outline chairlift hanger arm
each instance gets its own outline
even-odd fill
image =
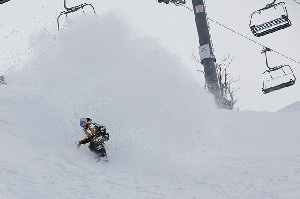
[[[94,7],[93,8],[92,4],[85,3],[69,8],[66,6],[66,0],[64,0],[64,8],[67,10],[62,12],[66,12],[67,11],[66,15],[67,14],[73,12],[75,12],[80,9],[84,9],[82,8],[88,5],[91,6],[94,12],[95,12]]]
[[[270,48],[266,47],[264,47],[261,53],[262,55],[264,53],[265,54],[266,64],[267,67],[270,71],[270,68],[268,64],[267,53],[267,52],[272,51]]]
[[[69,8],[66,6],[66,0],[64,0],[64,8],[67,10],[62,11],[59,15],[57,19],[58,29],[59,31],[59,19],[62,15],[66,15],[67,17],[67,14],[75,12],[79,10],[79,9],[83,9],[86,6],[91,6],[93,10],[93,12],[97,15],[94,8],[92,4],[85,3]]]
[[[66,0],[64,0],[64,7],[66,10],[70,10],[72,8],[68,8],[66,5]]]

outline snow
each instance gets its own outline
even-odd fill
[[[162,48],[160,44],[151,37],[142,37],[121,19],[111,13],[100,16],[96,19],[80,19],[73,23],[74,27],[55,36],[45,30],[34,35],[30,39],[33,53],[30,59],[23,62],[23,66],[5,73],[7,85],[0,85],[0,125],[0,148],[1,152],[0,171],[1,180],[0,185],[1,198],[11,199],[18,198],[184,198],[241,198],[250,199],[299,198],[300,192],[300,136],[299,132],[300,112],[291,110],[297,107],[289,108],[289,112],[250,112],[218,110],[211,95],[204,91],[203,86],[190,77],[178,57]],[[109,161],[96,163],[95,158],[85,145],[77,149],[76,145],[84,136],[78,120],[83,117],[91,117],[93,121],[106,125],[110,138],[106,145]]]
[[[294,103],[293,103],[277,111],[280,112],[300,112],[300,103],[299,101]]]

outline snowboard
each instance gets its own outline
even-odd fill
[[[108,157],[107,159],[107,155],[106,157],[99,157],[97,158],[97,162],[109,162]]]

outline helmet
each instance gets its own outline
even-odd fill
[[[81,118],[80,121],[80,125],[81,127],[85,127],[86,126],[88,121],[89,121],[89,118]]]
[[[87,123],[87,118],[81,118],[80,120],[80,124],[83,123]]]

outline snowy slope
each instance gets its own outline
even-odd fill
[[[296,102],[285,107],[277,111],[280,112],[300,112],[300,102],[298,102],[300,101]]]
[[[123,22],[112,14],[107,14],[93,20],[80,19],[75,28],[55,36],[45,30],[31,37],[33,57],[24,63],[23,69],[9,71],[6,75],[8,84],[0,87],[0,137],[1,160],[0,165],[0,198],[199,198],[300,198],[300,173],[299,132],[300,112],[289,113],[245,112],[217,110],[211,96],[203,90],[203,86],[196,82],[187,74],[178,57],[167,52],[152,38],[141,37]],[[77,150],[76,143],[85,136],[78,123],[81,117],[91,117],[96,122],[106,125],[111,137],[106,146],[110,163],[96,163],[86,145]]]

